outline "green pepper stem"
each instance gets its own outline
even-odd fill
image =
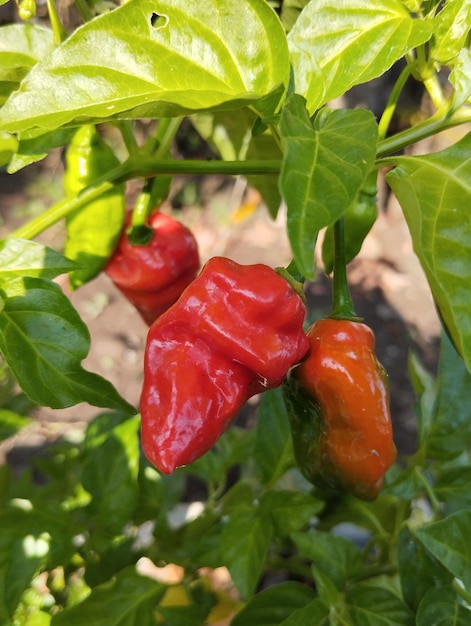
[[[87,0],[74,0],[74,2],[82,18],[87,22],[93,19],[93,14],[88,5],[86,1]]]
[[[147,219],[154,206],[161,203],[164,199],[159,197],[161,194],[161,181],[158,175],[146,181],[142,190],[137,199],[133,209],[130,233],[130,240],[135,240],[137,244],[142,243],[142,239],[146,239],[145,229],[150,230],[147,236],[152,236],[152,230],[147,228]],[[163,118],[159,122],[156,132],[148,148],[156,159],[165,159],[168,154],[175,135],[181,123],[182,118]]]
[[[32,239],[74,211],[111,190],[114,186],[125,182],[130,179],[142,176],[147,178],[159,174],[195,174],[200,175],[223,174],[231,175],[246,174],[279,174],[281,162],[277,160],[243,161],[181,161],[156,159],[152,157],[143,157],[144,167],[141,163],[141,157],[129,159],[124,163],[109,172],[81,193],[79,197],[71,199],[63,199],[35,218],[13,232],[8,236],[28,239]]]
[[[383,158],[398,152],[406,147],[444,130],[463,124],[471,122],[471,107],[465,106],[450,114],[439,111],[423,122],[383,140],[378,142],[377,151],[377,159]]]
[[[65,41],[68,35],[62,24],[57,11],[56,5],[54,0],[47,0],[47,5],[48,13],[53,33],[53,37],[55,45],[60,45],[64,41]]]
[[[378,140],[382,140],[386,137],[392,118],[396,109],[399,97],[409,77],[413,71],[414,67],[413,63],[408,63],[403,69],[395,83],[389,97],[385,108],[378,125]]]
[[[358,318],[355,313],[347,279],[345,246],[344,233],[344,219],[343,216],[334,223],[334,255],[333,278],[333,309],[330,317],[337,319],[346,319],[357,320]]]
[[[9,235],[9,237],[28,239],[32,239],[45,230],[64,218],[70,213],[103,195],[115,187],[112,182],[104,182],[95,186],[84,192],[78,197],[71,199],[64,199],[54,205],[42,214],[25,224]]]

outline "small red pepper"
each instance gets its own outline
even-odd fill
[[[246,400],[257,393],[280,385],[289,369],[301,360],[308,349],[308,341],[303,331],[305,305],[293,287],[273,269],[263,264],[243,265],[222,257],[214,257],[208,261],[197,278],[188,286],[178,301],[151,326],[148,335],[144,363],[144,380],[141,398],[142,442],[145,455],[161,472],[170,473],[176,468],[191,463],[210,449],[231,423]]]
[[[146,323],[150,326],[154,320],[176,302],[182,292],[196,276],[200,266],[200,262],[197,243],[191,231],[184,225],[167,214],[156,211],[149,220],[153,233],[151,240],[147,245],[132,245],[127,236],[127,224],[121,235],[119,242],[105,269],[107,274],[116,286],[137,309]]]
[[[374,354],[375,339],[372,330],[362,323],[348,320],[322,319],[312,325],[307,332],[310,343],[310,350],[307,357],[293,372],[293,381],[288,387],[288,405],[295,409],[290,414],[293,431],[293,441],[297,458],[301,460],[301,468],[307,477],[315,484],[349,492],[362,499],[371,500],[377,496],[382,486],[383,476],[395,460],[396,450],[393,441],[389,405],[389,391],[386,373]],[[300,391],[302,398],[296,398]]]

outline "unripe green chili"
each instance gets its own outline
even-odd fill
[[[377,218],[376,181],[377,172],[373,172],[374,179],[371,179],[371,175],[353,203],[348,207],[344,214],[345,258],[346,263],[349,263],[359,252],[366,237],[371,229]],[[327,228],[322,246],[322,259],[325,271],[328,275],[333,271],[334,263],[334,226],[332,225]]]
[[[78,262],[82,267],[72,272],[69,277],[71,288],[75,289],[94,278],[104,267],[115,247],[119,238],[125,218],[124,191],[123,186],[117,186],[96,200],[69,214],[66,219],[67,237],[64,251],[66,256]],[[75,198],[86,188],[92,185],[100,178],[120,164],[112,149],[102,140],[94,125],[87,125],[78,129],[73,138],[66,153],[66,171],[64,177],[64,186],[67,198]]]

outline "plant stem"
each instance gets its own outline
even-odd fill
[[[347,279],[344,233],[344,220],[343,216],[334,224],[334,257],[333,280],[333,309],[330,317],[337,319],[358,319],[355,314]]]
[[[135,161],[131,158],[107,174],[105,179],[98,180],[94,185],[83,191],[79,197],[72,199],[63,199],[51,207],[45,212],[13,232],[8,236],[29,239],[33,238],[65,217],[70,213],[102,195],[112,189],[114,185],[120,184],[132,178],[154,176],[158,174],[225,174],[229,175],[246,174],[278,174],[280,169],[280,161],[213,161],[182,161],[159,159],[151,157],[138,157]]]
[[[85,1],[87,0],[74,0],[74,2],[83,20],[87,22],[93,19],[93,14],[89,7],[87,2]]]
[[[67,37],[67,33],[64,28],[58,14],[55,2],[54,0],[47,0],[47,5],[48,13],[52,28],[53,34],[54,43],[57,45],[61,44]]]
[[[139,151],[139,147],[136,141],[131,121],[124,121],[117,125],[120,131],[129,156],[130,157],[137,155]]]
[[[397,106],[399,97],[405,85],[413,70],[414,65],[408,63],[401,72],[392,90],[385,108],[378,125],[378,139],[382,140],[386,137],[388,129]]]
[[[149,156],[139,156],[138,160],[131,159],[124,164],[123,177],[117,182],[122,182],[131,178],[140,177],[146,178],[160,174],[179,174],[212,175],[216,174],[229,175],[271,174],[279,175],[281,164],[280,160],[227,161],[217,160],[171,160],[161,159]]]
[[[133,209],[131,224],[128,234],[129,241],[138,245],[144,245],[149,242],[153,235],[153,230],[147,226],[147,219],[154,206],[163,202],[167,193],[170,181],[167,174],[163,180],[162,175],[158,175],[148,179],[137,199]],[[159,122],[155,135],[147,145],[149,151],[154,153],[153,157],[157,159],[165,159],[168,155],[174,137],[181,123],[182,118],[163,118]]]
[[[383,158],[398,152],[406,147],[435,134],[442,131],[462,124],[471,122],[471,107],[463,107],[451,115],[444,115],[442,111],[438,112],[425,121],[410,128],[380,141],[377,148],[377,159]]]
[[[9,235],[9,237],[28,239],[33,238],[65,217],[70,213],[111,190],[114,186],[112,182],[102,182],[102,183],[82,193],[80,196],[73,199],[64,199],[54,205],[44,213],[20,227]]]
[[[433,511],[435,519],[441,519],[440,509],[440,505],[432,488],[429,482],[420,467],[416,466],[414,469],[416,474],[420,480],[424,487],[426,493],[430,501]]]

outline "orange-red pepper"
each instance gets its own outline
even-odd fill
[[[292,423],[295,452],[305,475],[316,485],[349,492],[362,499],[371,500],[377,496],[382,486],[384,474],[395,460],[396,450],[393,441],[389,404],[389,391],[386,373],[375,355],[375,339],[372,330],[362,323],[348,320],[322,319],[312,325],[307,332],[311,348],[306,358],[293,372],[293,380],[287,388],[288,405]],[[292,400],[299,391],[302,398]]]

